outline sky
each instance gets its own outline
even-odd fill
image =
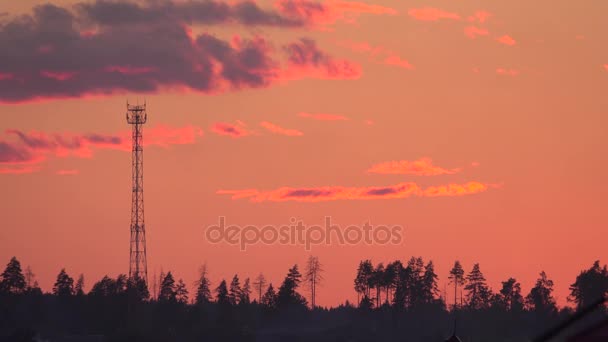
[[[131,176],[130,128],[125,119],[126,102],[147,104],[148,120],[144,127],[144,194],[149,277],[169,269],[192,288],[200,265],[207,264],[213,286],[237,273],[241,279],[262,273],[277,287],[293,263],[303,266],[309,255],[318,256],[325,271],[316,303],[329,306],[357,299],[352,283],[360,260],[372,258],[373,264],[418,256],[434,262],[442,291],[454,261],[459,259],[468,273],[476,262],[496,292],[502,281],[515,276],[526,295],[542,269],[555,283],[555,297],[563,306],[577,274],[598,259],[606,264],[606,201],[608,70],[606,2],[531,1],[324,1],[288,0],[250,2],[161,0],[144,2],[0,0],[0,262],[14,256],[32,269],[43,289],[49,291],[61,267],[74,277],[83,272],[88,289],[103,276],[128,273]],[[224,216],[230,225],[288,225],[293,218],[309,225],[322,224],[327,216],[342,227],[368,223],[403,226],[403,241],[394,245],[319,245],[307,250],[303,245],[255,244],[242,251],[236,245],[209,242],[204,230]]]

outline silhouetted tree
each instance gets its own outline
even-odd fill
[[[502,309],[508,311],[521,311],[524,306],[524,301],[523,297],[521,293],[521,287],[520,283],[513,278],[509,278],[508,280],[502,282],[502,287],[499,293],[495,297],[495,303]]]
[[[239,303],[242,304],[250,304],[250,293],[251,295],[250,278],[246,278],[241,289],[241,294],[239,299]]]
[[[294,265],[289,271],[282,284],[279,289],[277,297],[277,307],[281,308],[304,305],[305,306],[307,303],[306,299],[297,292],[297,288],[300,286],[302,276],[298,270],[298,266]]]
[[[36,281],[35,279],[35,275],[31,269],[31,267],[29,266],[27,266],[25,271],[24,274],[26,285],[26,289],[31,289]],[[1,274],[0,276],[0,280],[2,278]]]
[[[596,260],[592,266],[589,269],[581,271],[574,283],[570,285],[571,292],[568,298],[568,301],[576,303],[578,309],[579,308],[586,307],[608,293],[608,270],[606,264],[601,269],[599,260]]]
[[[179,303],[184,304],[188,304],[188,294],[189,294],[186,286],[182,279],[179,279],[177,284],[175,288],[176,300]]]
[[[208,274],[206,263],[201,268],[199,272],[199,278],[197,282],[197,288],[195,300],[195,304],[205,304],[211,302],[212,298],[210,286],[210,282],[208,278]]]
[[[70,296],[74,294],[74,280],[66,273],[65,269],[61,269],[60,273],[58,275],[55,283],[53,289],[53,294],[57,296],[65,297],[66,296]]]
[[[381,291],[384,285],[384,267],[383,263],[379,263],[374,270],[372,274],[372,285],[376,290],[376,306],[379,307],[380,305],[380,297]]]
[[[256,278],[254,284],[253,282],[254,288],[258,294],[258,302],[261,303],[262,299],[262,292],[266,285],[266,280],[263,274],[261,272]]]
[[[394,263],[389,263],[386,267],[384,273],[382,283],[385,289],[385,304],[389,304],[390,297],[391,291],[395,286],[395,282],[397,277],[397,265]]]
[[[143,278],[139,277],[133,277],[127,280],[126,275],[120,275],[117,279],[116,285],[119,292],[127,293],[131,301],[139,302],[141,301],[148,300],[150,296],[149,290],[146,282]],[[122,284],[126,281],[126,286]]]
[[[308,286],[311,293],[311,307],[315,309],[316,303],[316,291],[317,287],[323,279],[322,273],[323,271],[322,265],[317,257],[311,255],[308,259],[306,265],[304,276],[305,281]]]
[[[237,274],[235,274],[230,284],[229,295],[230,302],[233,306],[234,305],[238,304],[242,295],[242,290],[240,286],[240,282]]]
[[[176,302],[177,300],[176,284],[171,272],[169,271],[161,282],[158,301],[163,302]]]
[[[85,294],[84,291],[84,275],[82,274],[80,274],[78,280],[77,280],[75,285],[74,290],[76,296],[82,296]]]
[[[458,286],[461,286],[465,284],[464,271],[459,261],[457,260],[454,265],[452,269],[450,271],[448,279],[450,284],[454,284],[454,308],[456,309],[458,305],[457,304],[457,290]]]
[[[491,302],[492,294],[481,271],[478,263],[476,263],[471,271],[466,278],[466,285],[464,288],[467,293],[466,296],[469,307],[476,310],[488,308]]]
[[[265,293],[261,299],[261,304],[265,306],[266,308],[271,309],[276,309],[277,305],[277,295],[273,287],[272,283],[270,283]]]
[[[534,311],[541,313],[551,313],[557,311],[556,302],[552,295],[553,289],[553,281],[549,279],[544,271],[542,271],[539,278],[537,280],[535,286],[531,290],[525,300],[527,308]]]
[[[437,281],[438,277],[434,270],[434,265],[432,261],[429,261],[425,267],[424,274],[422,278],[422,294],[423,302],[427,304],[433,302],[439,292]]]
[[[360,302],[359,298],[366,296],[370,297],[369,296],[369,292],[370,287],[373,282],[372,280],[373,268],[371,260],[365,260],[360,262],[358,267],[356,276],[354,280],[354,288],[358,295],[358,302]]]
[[[231,303],[228,293],[227,285],[225,280],[223,278],[222,280],[218,286],[215,290],[216,294],[216,302],[221,305],[225,306],[226,305],[230,305]]]
[[[25,278],[22,272],[20,264],[16,257],[12,257],[10,260],[1,276],[0,287],[0,293],[15,294],[23,294],[26,289],[26,283]]]

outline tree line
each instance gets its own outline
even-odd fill
[[[42,292],[30,267],[23,270],[17,258],[11,258],[0,277],[0,340],[14,340],[17,335],[28,341],[39,335],[52,336],[100,334],[111,340],[128,340],[135,335],[151,340],[198,340],[202,335],[231,340],[255,339],[261,335],[294,337],[300,334],[314,334],[310,328],[320,329],[316,340],[333,337],[360,340],[365,336],[393,338],[399,334],[408,334],[411,340],[429,340],[430,333],[440,341],[444,332],[451,331],[457,313],[460,332],[483,340],[506,336],[528,338],[574,313],[570,307],[558,308],[553,293],[553,282],[543,270],[528,294],[523,295],[520,282],[511,277],[502,282],[498,291],[493,291],[487,283],[479,264],[474,264],[467,274],[459,261],[455,262],[447,277],[454,293],[454,301],[446,304],[446,294],[439,291],[437,275],[432,261],[425,262],[421,257],[413,257],[405,263],[398,260],[374,265],[371,260],[362,260],[354,272],[354,289],[357,294],[357,304],[348,302],[335,308],[320,308],[316,302],[317,290],[323,285],[323,266],[317,257],[310,256],[301,271],[297,264],[288,269],[281,283],[275,286],[261,273],[253,279],[243,279],[236,273],[230,280],[223,279],[216,285],[211,283],[207,266],[202,266],[192,294],[185,283],[170,271],[152,279],[152,294],[143,279],[130,279],[124,274],[113,278],[106,275],[86,291],[84,275],[73,278],[62,268],[50,292]],[[608,293],[608,269],[598,261],[580,272],[571,285],[568,300],[579,310]],[[605,309],[600,315],[608,315]]]

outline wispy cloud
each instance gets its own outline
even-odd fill
[[[343,41],[337,44],[356,52],[367,54],[374,63],[400,67],[404,69],[413,69],[413,67],[408,60],[404,59],[395,52],[382,46],[373,46],[366,42],[361,42]]]
[[[493,16],[492,14],[486,11],[482,10],[478,10],[472,15],[467,18],[468,21],[473,22],[478,22],[481,24],[485,23],[489,18]]]
[[[299,78],[344,79],[356,79],[360,77],[362,72],[359,65],[344,59],[336,59],[319,49],[313,40],[302,37],[299,41],[285,46],[285,50],[288,55],[288,64],[287,69],[283,72],[281,77],[286,79]]]
[[[519,75],[520,71],[516,69],[510,68],[497,68],[496,71],[496,73],[500,75],[511,76],[515,76]]]
[[[512,46],[516,44],[516,42],[513,38],[508,35],[504,35],[496,39],[499,43],[510,46]]]
[[[370,4],[362,2],[334,0],[322,1],[294,0],[280,0],[275,4],[280,13],[288,18],[293,18],[298,19],[311,25],[323,26],[341,21],[348,23],[354,23],[359,16],[363,14],[382,15],[397,15],[397,10],[383,6]]]
[[[93,133],[81,134],[66,132],[60,132],[50,133],[38,131],[25,132],[17,129],[8,129],[4,140],[0,140],[0,173],[26,173],[38,171],[42,163],[46,161],[51,157],[62,158],[70,157],[83,158],[91,158],[97,150],[112,150],[131,151],[130,131],[124,131],[117,134],[105,134]],[[158,146],[167,148],[172,145],[195,144],[197,137],[204,135],[201,128],[190,125],[176,128],[168,126],[160,125],[144,130],[143,146]]]
[[[486,36],[490,33],[487,29],[478,27],[476,26],[468,26],[464,28],[464,32],[466,36],[472,39],[474,39],[478,37],[479,36]]]
[[[331,114],[319,113],[310,113],[302,112],[298,114],[300,117],[307,118],[320,121],[344,121],[349,120],[349,118],[342,115]]]
[[[386,162],[374,165],[367,171],[368,173],[385,174],[404,174],[423,176],[431,176],[449,174],[454,174],[462,170],[458,168],[448,169],[433,165],[431,158],[422,158],[414,161],[408,161],[406,160]]]
[[[217,194],[230,195],[233,200],[243,199],[247,198],[253,202],[282,202],[287,201],[310,202],[317,202],[341,200],[362,200],[385,199],[393,199],[414,197],[440,197],[461,196],[475,194],[484,192],[496,185],[480,183],[475,181],[462,184],[452,184],[433,186],[423,189],[415,183],[410,182],[397,184],[388,186],[360,187],[348,187],[332,186],[303,188],[285,187],[267,191],[263,191],[255,189],[233,190],[218,190]]]
[[[272,123],[264,121],[260,123],[260,126],[273,133],[281,135],[290,136],[301,136],[304,134],[300,131],[295,129],[290,129],[284,128]]]
[[[417,20],[424,21],[437,21],[443,19],[458,20],[460,19],[460,15],[456,13],[452,12],[445,11],[441,9],[432,7],[424,7],[422,8],[413,8],[408,11],[408,15],[412,17]]]
[[[79,174],[79,170],[75,169],[68,169],[64,170],[60,170],[56,171],[56,174],[62,176],[74,175],[78,175]]]
[[[229,136],[233,138],[239,138],[247,136],[252,133],[245,127],[245,124],[239,121],[235,124],[223,122],[217,122],[212,125],[211,130],[215,133],[219,135]]]

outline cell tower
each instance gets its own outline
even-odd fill
[[[147,120],[146,105],[130,105],[127,102],[127,110],[126,117],[128,124],[132,124],[132,202],[130,232],[130,259],[129,278],[135,280],[142,279],[147,283],[147,272],[146,249],[145,230],[144,211],[143,188],[143,161],[142,126]]]

